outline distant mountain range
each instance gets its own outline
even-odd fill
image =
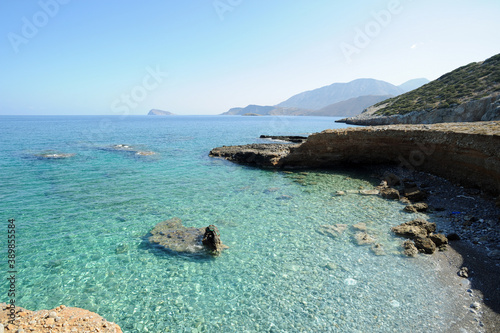
[[[174,115],[174,114],[168,111],[166,111],[155,109],[151,109],[148,114],[148,116],[167,116]]]
[[[346,83],[336,83],[313,90],[300,93],[291,97],[285,101],[273,106],[268,106],[250,105],[246,107],[232,108],[221,115],[242,115],[246,114],[269,115],[322,116],[354,116],[361,113],[365,109],[370,106],[391,97],[400,95],[406,92],[429,82],[427,79],[416,79],[406,82],[399,86],[393,85],[387,82],[373,79],[359,79]]]

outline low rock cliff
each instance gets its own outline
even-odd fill
[[[416,111],[401,115],[383,116],[379,116],[375,114],[381,107],[371,107],[361,114],[355,117],[338,120],[338,122],[344,122],[348,124],[361,125],[378,125],[401,124],[426,124],[439,123],[462,122],[491,121],[500,120],[500,95],[489,97],[465,103],[451,108],[437,109],[426,111]]]
[[[271,168],[329,168],[344,164],[381,164],[385,163],[396,164],[406,168],[425,171],[447,178],[467,186],[478,187],[495,195],[500,195],[500,121],[494,122],[452,123],[427,125],[396,125],[328,130],[310,135],[305,143],[296,145],[266,144],[215,148],[210,152],[210,156],[221,157],[235,162]]]

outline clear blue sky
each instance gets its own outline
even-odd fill
[[[0,16],[1,53],[0,114],[146,114],[152,107],[180,114],[219,114],[232,107],[251,104],[274,105],[297,93],[337,82],[346,82],[359,78],[373,78],[399,85],[409,79],[423,77],[432,80],[449,71],[474,61],[480,61],[500,52],[500,0],[383,0],[359,0],[345,1],[323,0],[105,0],[63,0],[19,1],[0,1]]]

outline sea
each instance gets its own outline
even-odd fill
[[[352,169],[313,170],[266,170],[237,164],[208,156],[211,149],[218,146],[271,142],[258,137],[262,135],[307,135],[327,129],[345,127],[329,117],[157,116],[0,116],[0,243],[2,282],[0,286],[0,302],[8,302],[13,298],[16,305],[32,310],[51,309],[61,305],[88,309],[121,326],[124,332],[441,332],[456,318],[455,290],[442,281],[439,267],[429,255],[410,259],[401,255],[402,240],[391,233],[390,228],[415,217],[403,212],[401,203],[353,193],[361,189],[373,189],[381,180],[366,172]],[[201,228],[213,224],[219,229],[223,243],[230,247],[217,257],[184,255],[165,251],[148,243],[148,234],[158,222],[179,217],[185,226]],[[8,266],[8,219],[15,219],[15,268]],[[372,244],[359,246],[355,238],[360,224],[376,241],[383,253],[373,251]],[[347,224],[343,233],[335,237],[321,233],[322,225]],[[15,270],[15,297],[9,296],[9,272]],[[118,144],[131,146],[135,152],[111,149]],[[68,158],[52,159],[53,154],[67,154]],[[137,151],[155,152],[151,155],[137,155]],[[346,191],[346,195],[338,196],[336,191]]]

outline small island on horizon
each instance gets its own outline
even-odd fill
[[[156,109],[151,109],[147,115],[150,116],[168,116],[175,115],[174,113],[167,111]]]

